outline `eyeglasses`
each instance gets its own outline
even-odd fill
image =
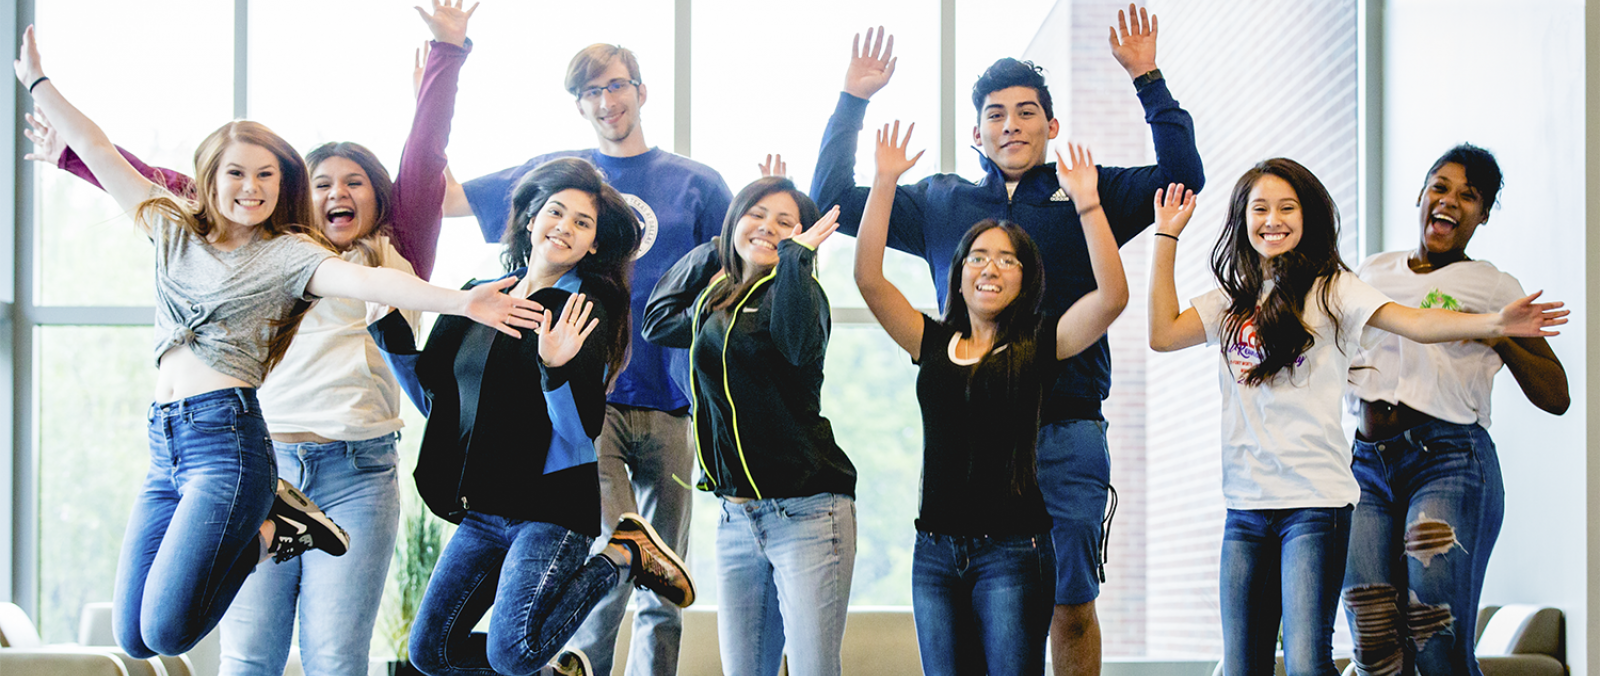
[[[604,93],[610,93],[615,94],[619,92],[630,85],[636,87],[642,83],[637,80],[615,80],[605,85],[592,87],[581,90],[579,95],[581,99],[590,100],[596,99]]]
[[[1022,262],[1015,257],[1005,256],[992,258],[983,254],[970,254],[964,260],[964,264],[969,267],[981,269],[987,266],[992,262],[1001,270],[1012,270],[1022,268]]]

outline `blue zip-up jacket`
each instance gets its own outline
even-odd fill
[[[725,278],[713,280],[721,267],[713,244],[699,245],[664,274],[651,293],[642,333],[645,339],[667,346],[689,348],[696,452],[703,475],[700,488],[722,496],[770,499],[833,493],[854,497],[856,469],[834,439],[829,421],[820,413],[824,358],[831,327],[828,299],[814,276],[816,252],[790,239],[778,245],[779,261],[772,270],[726,310],[713,310],[706,301],[710,289],[729,283]]]
[[[458,524],[468,511],[557,525],[596,538],[601,518],[596,454],[592,440],[599,435],[605,416],[605,365],[601,336],[606,336],[607,300],[590,295],[595,304],[591,316],[600,322],[576,356],[562,367],[545,367],[538,355],[538,335],[526,328],[517,339],[459,316],[440,315],[423,350],[418,351],[409,325],[395,311],[368,328],[409,397],[428,418],[414,475],[419,493],[434,514]],[[570,272],[553,287],[536,290],[529,298],[557,312],[580,286],[578,274]]]
[[[1004,175],[984,157],[985,177],[976,184],[956,174],[938,174],[896,189],[887,245],[926,259],[942,307],[956,247],[972,225],[986,219],[1008,220],[1021,226],[1037,243],[1045,264],[1045,293],[1040,311],[1050,316],[1064,313],[1072,303],[1096,288],[1082,227],[1074,206],[1060,190],[1054,162],[1035,167],[1020,178],[1014,194],[1008,198]],[[1176,182],[1198,191],[1204,184],[1203,167],[1196,148],[1192,119],[1172,97],[1163,79],[1137,92],[1152,130],[1158,164],[1133,168],[1099,167],[1099,195],[1119,247],[1140,233],[1154,221],[1153,197],[1156,190]],[[855,185],[855,157],[868,101],[843,92],[826,127],[810,193],[822,210],[839,204],[841,232],[855,236],[870,188]],[[1100,404],[1110,393],[1109,343],[1104,336],[1096,344],[1064,362],[1060,376],[1042,404],[1041,422],[1067,419],[1101,419]]]

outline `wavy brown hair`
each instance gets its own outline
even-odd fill
[[[634,258],[640,243],[640,231],[637,218],[620,193],[607,183],[594,165],[581,158],[566,157],[552,160],[535,168],[525,175],[513,190],[512,212],[502,237],[502,263],[508,273],[527,266],[533,245],[528,225],[553,195],[572,188],[590,194],[596,206],[595,251],[584,255],[574,268],[583,280],[585,292],[595,297],[608,313],[608,335],[603,337],[607,369],[606,388],[608,392],[629,361],[632,331],[630,281]]]
[[[333,252],[334,247],[321,230],[308,224],[314,222],[311,206],[309,173],[300,155],[284,140],[261,123],[237,119],[224,125],[206,137],[195,151],[194,198],[184,198],[162,190],[136,207],[134,218],[145,229],[154,231],[157,220],[176,222],[197,237],[206,238],[218,227],[221,219],[216,193],[217,177],[223,152],[236,143],[252,144],[268,150],[277,160],[279,167],[279,188],[276,206],[266,220],[257,225],[264,240],[286,235],[303,235]],[[281,359],[312,302],[298,299],[286,315],[272,321],[273,332],[268,341],[268,354],[264,365],[268,373]]]
[[[1316,288],[1319,307],[1332,323],[1334,337],[1343,330],[1333,294],[1333,277],[1349,270],[1338,249],[1339,218],[1336,205],[1323,184],[1305,166],[1286,158],[1272,158],[1257,164],[1240,177],[1231,195],[1227,220],[1212,253],[1212,272],[1230,301],[1220,341],[1224,352],[1241,337],[1245,324],[1252,321],[1260,344],[1261,362],[1244,374],[1243,384],[1254,386],[1267,383],[1285,369],[1292,375],[1297,362],[1315,342],[1303,319],[1307,297]],[[1260,179],[1268,175],[1280,178],[1292,187],[1301,206],[1302,234],[1296,247],[1265,262],[1251,245],[1248,218],[1251,191]],[[1266,281],[1273,281],[1273,290],[1263,299],[1261,295]]]

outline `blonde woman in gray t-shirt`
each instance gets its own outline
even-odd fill
[[[361,266],[338,259],[322,232],[301,224],[312,222],[307,169],[292,147],[258,122],[232,121],[207,137],[195,153],[195,202],[177,198],[146,179],[125,160],[97,126],[70,104],[43,73],[32,26],[24,34],[15,73],[61,136],[156,246],[158,388],[150,412],[151,467],[133,509],[120,560],[114,593],[117,639],[126,652],[139,657],[186,652],[215,626],[250,571],[267,556],[292,557],[312,547],[342,555],[349,543],[343,531],[295,489],[277,479],[274,453],[254,391],[281,356],[311,301],[323,296],[348,297],[391,306],[462,315],[509,334],[538,325],[537,304],[500,293],[516,278],[462,292],[436,287],[398,271]]]

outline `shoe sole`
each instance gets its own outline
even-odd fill
[[[322,550],[333,556],[341,556],[347,552],[349,544],[349,537],[345,530],[333,521],[307,497],[291,484],[281,480],[275,497],[296,514],[301,515],[311,522],[308,526],[318,527],[326,531],[325,537],[319,537],[313,532],[313,541],[317,543],[316,549]],[[337,549],[325,545],[337,545]]]
[[[682,603],[675,604],[682,608],[692,605],[696,597],[695,585],[686,565],[673,549],[667,546],[651,524],[637,513],[628,512],[621,515],[621,519],[630,520],[639,525],[646,536],[658,551],[665,555],[670,562],[678,569],[687,586],[687,594]]]

